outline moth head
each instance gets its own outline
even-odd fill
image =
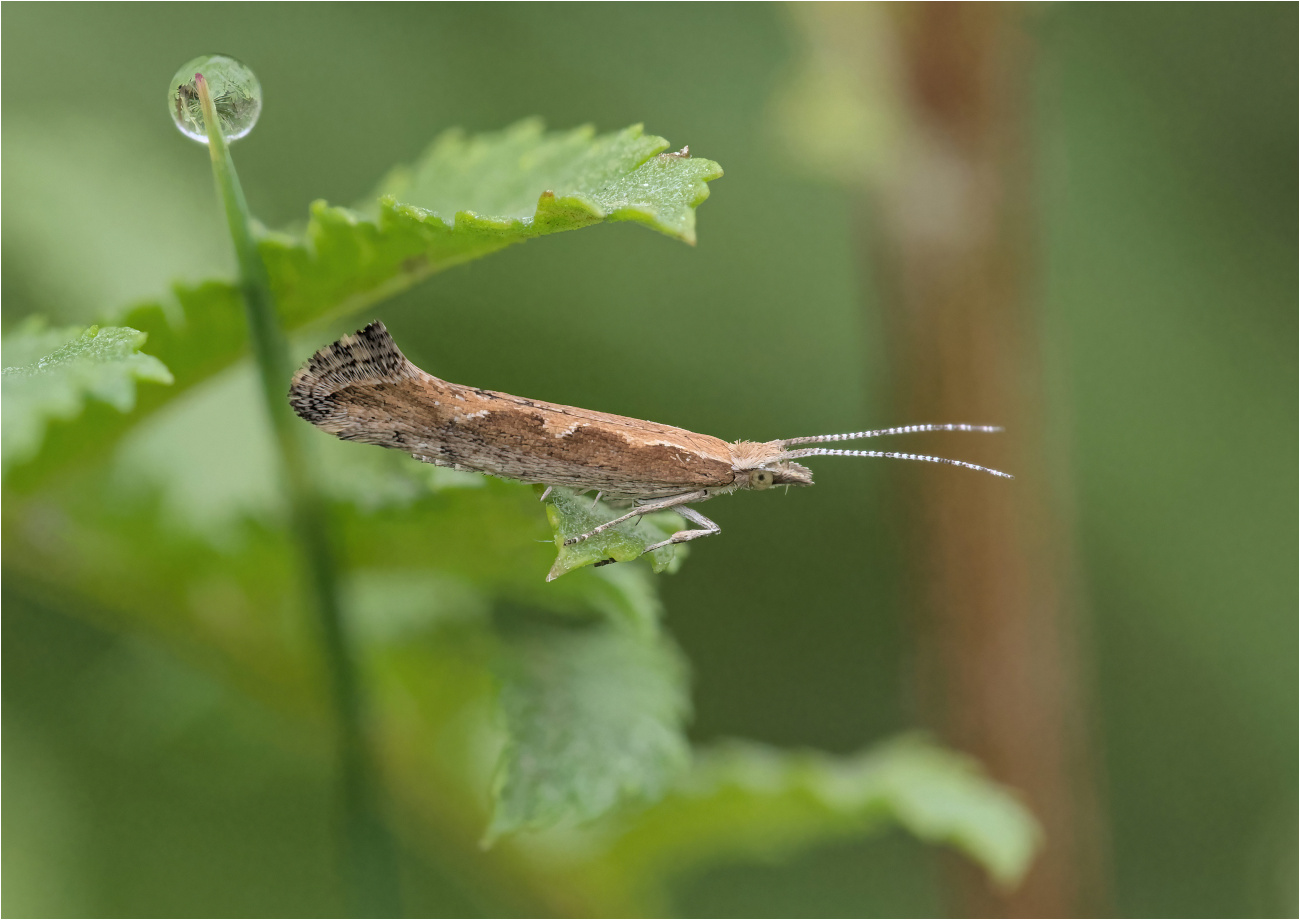
[[[759,442],[737,441],[728,445],[730,451],[737,486],[744,489],[765,490],[776,486],[813,485],[812,470],[781,456],[784,450],[781,442]]]
[[[763,490],[777,486],[809,486],[813,484],[812,471],[800,464],[790,461],[775,461],[747,471],[748,477],[748,489]]]

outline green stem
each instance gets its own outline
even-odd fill
[[[357,664],[343,617],[325,506],[310,455],[302,439],[305,428],[294,416],[286,399],[293,368],[265,268],[251,226],[251,218],[205,77],[196,73],[195,82],[202,105],[214,175],[237,256],[241,292],[244,299],[253,353],[260,373],[263,396],[280,455],[282,479],[289,499],[292,523],[307,578],[307,595],[320,629],[338,731],[338,748],[344,825],[343,868],[350,911],[355,916],[395,916],[398,912],[396,872],[391,840],[374,807],[375,778],[363,728],[363,706]]]

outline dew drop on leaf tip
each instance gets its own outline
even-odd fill
[[[262,97],[260,84],[252,70],[236,59],[223,55],[202,55],[183,64],[171,79],[168,98],[169,113],[178,129],[189,138],[207,144],[207,136],[198,92],[195,83],[195,75],[201,73],[208,83],[223,134],[227,141],[237,140],[247,135],[256,123],[261,111]]]

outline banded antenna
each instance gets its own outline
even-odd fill
[[[864,439],[875,437],[923,432],[954,431],[989,433],[1000,433],[1005,430],[1000,426],[974,425],[958,423],[954,424],[923,424],[839,434],[811,436],[784,440],[780,442],[783,447],[800,444],[831,442]]]
[[[1003,431],[1003,427],[958,423],[954,424],[922,424],[839,434],[811,436],[784,440],[779,443],[784,449],[794,445],[845,441],[900,434],[943,431],[957,431],[987,433],[997,433]],[[909,460],[954,465],[1008,479],[1015,479],[1011,474],[963,461],[933,456],[898,452],[820,448],[801,448],[796,450],[786,450],[776,459],[791,460],[813,456],[851,456]]]

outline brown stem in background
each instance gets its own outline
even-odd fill
[[[1023,885],[1014,892],[996,892],[983,877],[955,863],[960,901],[953,909],[966,916],[1063,916],[1103,910],[1099,809],[1087,766],[1092,759],[1080,686],[1070,530],[1054,511],[1049,452],[1044,438],[1046,409],[1034,267],[1037,262],[1028,137],[1032,71],[1030,39],[1021,29],[1023,6],[969,3],[897,5],[878,23],[893,35],[897,155],[890,169],[875,171],[868,183],[868,260],[881,293],[894,376],[896,416],[903,423],[955,421],[1006,425],[998,444],[937,437],[904,448],[985,462],[1018,475],[1014,484],[948,470],[910,471],[897,477],[916,485],[906,498],[911,532],[905,556],[917,617],[918,675],[923,718],[937,726],[949,743],[978,757],[994,777],[1020,791],[1045,828],[1045,845]]]

